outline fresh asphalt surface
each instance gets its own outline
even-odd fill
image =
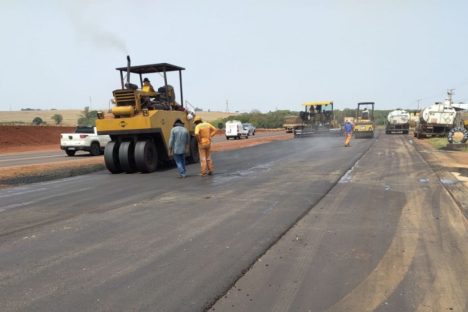
[[[77,151],[76,155],[72,157],[68,157],[64,151],[60,150],[60,145],[57,145],[57,150],[12,153],[0,154],[0,168],[18,166],[53,163],[53,162],[74,161],[92,157],[89,152],[81,151]],[[258,138],[267,137],[285,133],[283,132],[257,132],[254,136],[250,136],[248,140],[254,140]],[[227,139],[223,136],[216,136],[213,142],[221,142]],[[242,140],[246,140],[243,137]]]
[[[381,136],[377,139],[352,141],[352,147],[344,148],[341,137],[307,138],[276,142],[239,150],[213,154],[217,173],[210,177],[199,177],[199,165],[190,165],[188,179],[177,179],[175,168],[148,174],[128,174],[112,175],[105,171],[67,179],[0,190],[0,305],[2,311],[202,311],[208,308],[221,311],[467,311],[468,269],[467,224],[460,211],[431,170],[412,146],[410,136]]]

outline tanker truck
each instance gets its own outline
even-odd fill
[[[397,133],[408,134],[409,130],[409,126],[410,114],[406,111],[401,109],[397,109],[389,113],[386,119],[386,128],[385,130],[386,134]]]
[[[438,136],[442,137],[446,136],[453,127],[456,115],[456,111],[447,101],[443,103],[438,102],[422,109],[419,116],[414,132],[414,137],[421,138],[425,137]]]

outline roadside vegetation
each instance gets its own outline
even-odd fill
[[[437,149],[440,150],[445,150],[447,146],[448,142],[447,138],[445,137],[439,138],[433,137],[435,138],[429,138],[427,139],[429,143]],[[460,151],[464,152],[468,152],[468,148],[465,148]]]
[[[95,110],[90,111],[89,108],[90,107],[85,107],[80,116],[77,122],[78,126],[95,126],[97,117],[97,111]]]

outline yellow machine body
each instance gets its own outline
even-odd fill
[[[188,162],[197,162],[199,158],[198,153],[198,146],[194,133],[194,124],[188,117],[194,117],[183,106],[177,103],[174,88],[167,82],[167,72],[179,72],[180,100],[183,104],[182,77],[182,72],[184,68],[166,63],[131,66],[129,57],[127,57],[127,67],[116,68],[120,72],[121,82],[121,88],[113,91],[113,101],[114,105],[107,117],[103,112],[99,112],[96,126],[98,134],[111,136],[111,141],[105,146],[104,158],[107,169],[112,173],[125,173],[141,172],[146,173],[154,171],[161,165],[173,163],[173,157],[169,147],[170,134],[176,120],[180,120],[188,131],[189,135],[185,153]],[[153,92],[142,91],[150,82],[147,75],[158,73],[164,78],[163,85]],[[140,81],[140,86],[130,83],[130,74],[138,76]],[[126,83],[123,77],[126,72]]]

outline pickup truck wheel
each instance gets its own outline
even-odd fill
[[[190,155],[188,158],[189,162],[192,163],[197,163],[199,162],[199,158],[198,143],[195,137],[190,137]]]
[[[119,163],[118,150],[119,145],[118,142],[112,141],[106,145],[104,153],[104,157],[106,168],[113,174],[121,173],[123,171],[122,170]]]
[[[100,155],[100,146],[98,142],[93,142],[90,147],[90,153],[92,156],[96,156]]]
[[[135,148],[135,154],[134,154],[136,166],[138,171],[145,173],[149,173],[154,171],[157,169],[158,159],[157,151],[155,146],[153,142],[148,140],[149,141],[143,140],[145,141],[137,141]]]
[[[125,141],[120,144],[119,149],[119,162],[122,170],[127,173],[132,173],[136,171],[136,167],[134,155],[134,146],[133,142]]]
[[[76,152],[75,150],[65,150],[66,154],[69,156],[74,156]]]

